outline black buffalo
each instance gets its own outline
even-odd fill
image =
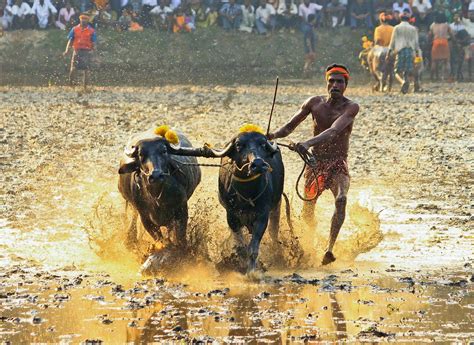
[[[162,240],[162,234],[159,226],[165,226],[175,237],[175,245],[180,248],[186,247],[186,232],[188,217],[188,201],[201,179],[201,172],[195,157],[179,156],[175,154],[193,146],[183,134],[178,134],[181,148],[175,147],[162,137],[157,135],[152,130],[134,136],[129,140],[123,157],[120,163],[118,189],[128,204],[134,208],[134,214],[128,230],[128,245],[134,244],[136,240],[136,224],[138,216],[147,232],[151,235],[154,240]]]
[[[216,151],[208,149],[206,153],[200,152],[200,154],[209,157],[221,157],[221,165],[218,182],[220,202],[226,210],[228,224],[235,235],[240,235],[241,228],[245,226],[252,235],[248,248],[248,263],[247,272],[255,271],[260,242],[270,221],[269,229],[272,240],[276,244],[278,234],[281,197],[283,192],[284,176],[284,168],[281,153],[276,144],[269,142],[263,134],[256,132],[245,132],[238,135],[221,151]]]

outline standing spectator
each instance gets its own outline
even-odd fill
[[[456,78],[457,81],[463,81],[463,75],[462,71],[465,55],[465,47],[468,47],[470,43],[470,38],[469,34],[466,30],[464,25],[461,20],[461,12],[454,14],[454,22],[449,25],[453,33],[454,37],[451,43],[451,78]]]
[[[351,28],[354,29],[365,25],[368,29],[372,29],[373,27],[372,19],[370,13],[370,9],[368,4],[366,0],[358,0],[352,5],[351,14]]]
[[[307,78],[310,76],[311,68],[316,58],[316,50],[315,52],[316,44],[316,36],[314,32],[314,28],[316,24],[316,16],[313,14],[309,14],[307,20],[308,26],[307,30],[303,36],[304,42],[304,50],[305,54],[304,61],[303,74],[303,78]]]
[[[256,27],[259,34],[267,34],[268,32],[273,33],[276,25],[276,11],[272,5],[268,4],[266,0],[260,0],[260,5],[256,11]]]
[[[157,0],[142,0],[141,3],[141,22],[144,27],[151,27],[153,26],[153,22],[150,14],[151,10],[157,6],[158,4]]]
[[[450,53],[448,38],[449,39],[453,37],[452,31],[447,22],[447,19],[444,13],[437,13],[435,17],[435,22],[430,27],[430,36],[432,39],[431,64],[431,79],[435,78],[437,80],[439,76],[439,69],[441,66],[441,79],[443,80],[449,75]]]
[[[411,7],[412,7],[413,14],[415,18],[417,26],[421,26],[423,25],[427,27],[431,24],[431,12],[432,6],[430,0],[414,0]]]
[[[282,0],[279,5],[277,9],[277,26],[282,28],[287,29],[293,32],[297,26],[299,17],[298,16],[298,11],[297,7],[292,0]]]
[[[70,27],[72,23],[73,18],[75,15],[75,11],[71,4],[70,0],[67,0],[66,3],[65,7],[61,8],[59,12],[57,20],[55,24],[59,29],[64,30],[69,26]]]
[[[251,33],[255,25],[255,9],[251,2],[251,0],[244,0],[244,4],[242,6],[241,4],[242,12],[242,21],[239,30]]]
[[[75,72],[77,70],[83,70],[83,86],[85,91],[87,88],[92,51],[94,50],[96,42],[96,32],[89,24],[89,17],[83,14],[79,17],[81,22],[70,30],[68,37],[68,42],[63,56],[67,55],[71,45],[73,46],[73,52],[69,77],[69,82],[71,86],[73,85]]]
[[[236,4],[234,0],[229,0],[229,2],[224,4],[221,9],[220,13],[222,20],[223,27],[226,31],[230,31],[239,30],[242,19],[242,10],[241,5]]]
[[[33,5],[32,12],[36,15],[39,28],[46,29],[49,23],[52,23],[53,19],[53,15],[57,13],[56,9],[49,0],[35,0]]]
[[[384,47],[388,47],[389,46],[393,31],[393,26],[391,26],[388,22],[391,16],[387,16],[383,11],[379,16],[380,25],[379,26],[375,28],[374,35],[374,42],[376,46]]]
[[[465,58],[468,64],[468,68],[469,76],[470,80],[472,80],[472,66],[474,59],[474,1],[470,2],[468,14],[469,18],[462,18],[462,22],[466,30],[470,36],[470,44],[465,47]]]
[[[333,28],[339,26],[343,26],[345,22],[346,8],[340,1],[341,0],[331,0],[326,6],[326,21],[328,26]]]
[[[149,13],[154,17],[154,24],[155,28],[161,31],[166,32],[171,32],[172,26],[172,18],[173,10],[168,6],[170,1],[166,0],[161,0],[159,6],[154,7]]]
[[[317,19],[317,14],[323,7],[314,3],[310,3],[309,0],[304,0],[304,3],[300,4],[299,9],[299,15],[302,21],[301,24],[301,30],[303,34],[304,49],[305,55],[305,64],[303,70],[303,77],[307,77],[308,73],[313,62],[315,58],[316,35],[314,31],[314,26]]]
[[[317,22],[320,17],[321,19],[321,11],[324,7],[320,5],[315,3],[310,2],[310,0],[303,0],[303,3],[300,4],[298,10],[298,15],[302,18],[301,29],[304,34],[305,30],[309,30],[308,24],[310,27],[308,20],[308,16],[311,14],[315,15]]]
[[[421,52],[419,44],[418,30],[409,23],[409,16],[407,13],[403,13],[400,18],[402,22],[394,27],[389,47],[389,55],[391,51],[396,55],[395,66],[396,77],[402,84],[401,92],[405,94],[408,92],[410,81],[409,79],[412,74],[414,76],[415,92],[421,91],[419,83],[419,74],[414,71],[414,60],[415,56],[421,56]]]

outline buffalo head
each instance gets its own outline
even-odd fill
[[[125,151],[125,159],[122,159],[119,170],[119,174],[124,174],[134,172],[140,172],[145,181],[150,184],[162,182],[166,177],[170,175],[170,170],[171,160],[169,156],[169,152],[173,150],[167,140],[160,137],[141,140],[129,149]]]
[[[221,151],[215,154],[222,157],[227,156],[234,162],[235,172],[238,175],[247,173],[247,176],[263,173],[268,170],[270,166],[268,162],[278,151],[276,143],[269,142],[265,135],[258,132],[243,132],[238,135]]]

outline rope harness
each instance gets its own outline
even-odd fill
[[[314,168],[316,165],[316,160],[314,156],[308,151],[303,148],[299,147],[293,143],[287,144],[279,143],[277,144],[296,152],[304,162],[303,167],[297,179],[295,186],[295,190],[299,198],[304,201],[309,202],[313,201],[317,199],[319,195],[317,194],[311,198],[307,198],[300,193],[298,186],[307,166]],[[319,189],[319,185],[317,177],[315,181],[318,191]]]

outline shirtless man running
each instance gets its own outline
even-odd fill
[[[286,124],[276,131],[268,135],[270,140],[289,136],[310,114],[312,117],[315,136],[306,141],[297,143],[295,149],[306,153],[310,148],[316,161],[315,166],[307,167],[305,174],[306,181],[305,186],[305,197],[314,200],[310,202],[306,202],[303,207],[303,214],[308,223],[314,223],[314,210],[317,199],[325,189],[330,189],[335,199],[335,211],[332,218],[329,242],[321,264],[326,265],[336,260],[332,252],[339,232],[344,222],[347,197],[350,181],[347,163],[347,158],[349,146],[349,139],[355,118],[359,110],[359,105],[344,96],[349,78],[349,71],[344,65],[332,64],[326,68],[326,76],[328,97],[320,96],[314,96],[305,101],[300,108]]]

